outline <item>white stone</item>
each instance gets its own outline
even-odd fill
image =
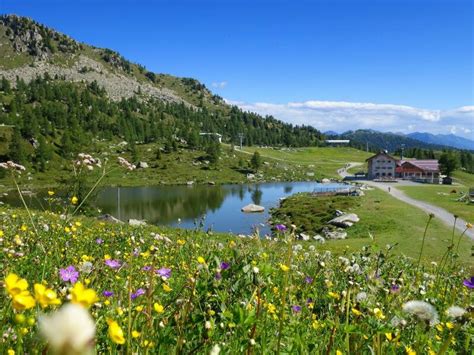
[[[250,213],[263,212],[265,209],[265,207],[253,204],[250,204],[243,207],[242,207],[241,211],[246,213]]]

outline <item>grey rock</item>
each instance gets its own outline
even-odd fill
[[[98,217],[97,218],[98,220],[107,222],[119,224],[123,224],[123,221],[121,221],[113,216],[109,214],[105,214]]]
[[[342,231],[343,232],[337,231],[328,231],[327,233],[326,231],[325,238],[327,239],[331,239],[335,240],[346,239],[347,237],[347,233]]]
[[[344,214],[337,217],[329,221],[328,223],[337,226],[345,228],[349,227],[356,223],[360,221],[360,219],[356,214],[352,213],[348,214]]]
[[[247,213],[256,213],[263,212],[265,209],[265,207],[253,204],[250,204],[243,207],[242,207],[241,211]]]

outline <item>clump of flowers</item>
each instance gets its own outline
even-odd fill
[[[119,165],[123,167],[128,170],[132,171],[136,169],[136,166],[133,164],[129,162],[124,158],[122,157],[118,157],[118,161]]]
[[[76,160],[74,161],[74,165],[77,167],[85,167],[89,170],[93,170],[95,166],[96,167],[102,167],[102,163],[101,163],[100,159],[94,158],[90,155],[85,153],[79,153]]]

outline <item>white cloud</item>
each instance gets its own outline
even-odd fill
[[[313,126],[321,131],[332,130],[339,132],[350,130],[363,129],[408,133],[416,131],[447,134],[452,132],[470,139],[474,139],[474,106],[465,106],[448,110],[425,109],[404,105],[367,103],[336,101],[321,101],[313,100],[301,102],[291,102],[283,104],[267,103],[263,102],[251,103],[239,102],[228,100],[228,103],[236,105],[247,111],[252,111],[264,115],[271,115],[286,122],[300,125],[304,124]]]
[[[226,82],[228,81],[223,81],[219,82],[214,82],[210,85],[215,88],[219,88],[222,89],[226,87],[228,83]]]

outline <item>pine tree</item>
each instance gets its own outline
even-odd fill
[[[13,133],[11,142],[9,148],[9,158],[13,161],[20,164],[24,164],[26,161],[26,153],[23,144],[23,140],[19,129],[16,128]]]
[[[255,151],[251,159],[250,164],[252,168],[257,173],[262,164],[262,160],[260,155],[258,151]]]

